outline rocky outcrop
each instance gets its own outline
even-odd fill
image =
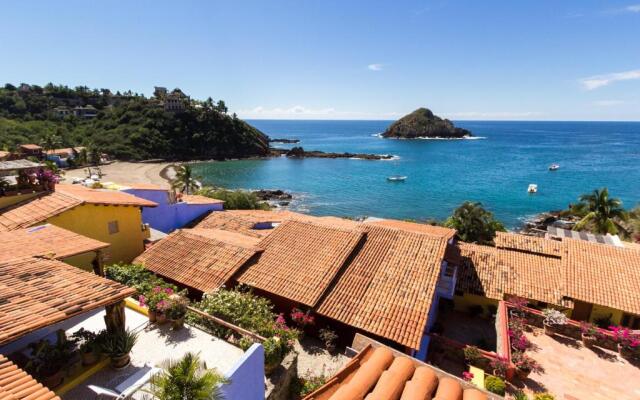
[[[300,142],[300,140],[298,139],[277,138],[276,138],[272,138],[274,139],[269,139],[269,143],[290,144],[296,144]]]
[[[338,153],[318,151],[306,151],[301,147],[295,147],[289,150],[272,148],[271,153],[272,156],[280,156],[285,155],[291,158],[352,158],[368,160],[385,160],[392,159],[394,155],[380,154],[350,153],[348,152],[342,153]]]
[[[388,138],[417,139],[415,138],[462,138],[472,136],[471,132],[465,129],[455,127],[451,121],[439,117],[435,115],[427,108],[420,108],[394,122],[381,136]]]

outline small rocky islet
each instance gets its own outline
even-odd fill
[[[457,127],[450,121],[434,115],[432,111],[426,108],[420,108],[392,123],[387,130],[380,135],[385,138],[409,139],[432,138],[455,139],[460,139],[473,136],[469,130]]]

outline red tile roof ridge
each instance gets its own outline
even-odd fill
[[[25,371],[21,369],[6,357],[0,353],[0,399],[7,400],[61,400],[53,391],[43,385]]]
[[[94,204],[115,205],[131,206],[150,207],[156,207],[158,204],[152,201],[144,199],[128,193],[107,189],[97,189],[87,188],[81,185],[57,184],[55,188],[55,193],[62,193],[84,203]]]
[[[369,221],[365,221],[364,224],[383,226],[400,230],[422,234],[447,238],[447,240],[452,238],[456,233],[455,229],[424,223],[420,223],[393,219],[380,219],[382,220]]]

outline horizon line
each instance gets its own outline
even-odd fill
[[[502,119],[448,119],[451,121],[474,122],[608,122],[631,123],[640,123],[640,120],[562,120],[532,120],[516,119],[512,120]],[[371,122],[375,121],[388,122],[393,122],[398,120],[396,119],[336,119],[290,118],[252,118],[238,117],[244,120],[251,121],[249,120],[264,121],[364,121]]]

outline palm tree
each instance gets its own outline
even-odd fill
[[[41,145],[44,149],[46,151],[53,150],[60,147],[62,145],[62,141],[60,137],[59,136],[52,133],[47,133],[43,138],[41,141]]]
[[[220,389],[220,385],[229,383],[229,380],[225,378],[216,371],[207,369],[205,363],[200,360],[199,355],[188,352],[180,360],[168,360],[163,363],[163,371],[156,375],[152,378],[150,388],[146,391],[158,400],[218,400],[223,399],[223,395]]]
[[[588,227],[596,233],[604,234],[608,233],[612,234],[616,234],[620,231],[627,232],[619,221],[627,221],[628,215],[622,207],[622,202],[616,198],[610,198],[607,188],[593,190],[591,194],[584,194],[579,197],[580,202],[576,207],[576,214],[582,216],[582,219],[575,225],[574,230],[582,230]]]
[[[483,208],[482,204],[478,202],[472,202],[466,201],[454,211],[454,213],[445,221],[444,225],[457,230],[458,235],[464,242],[472,242],[482,244],[492,244],[496,231],[505,231],[504,225],[493,217],[492,213]]]
[[[193,175],[192,168],[188,165],[183,164],[175,168],[176,174],[175,178],[171,182],[172,188],[178,190],[182,193],[190,194],[193,191],[199,189],[200,185],[197,177]]]

